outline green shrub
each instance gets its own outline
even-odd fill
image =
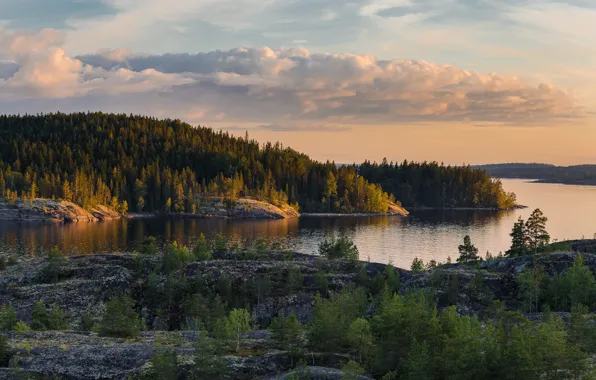
[[[315,275],[314,280],[315,286],[316,288],[321,294],[326,295],[328,292],[329,285],[328,281],[327,276],[322,270],[319,270]]]
[[[123,295],[119,297],[114,297],[109,300],[106,305],[106,309],[99,325],[99,336],[105,336],[131,338],[138,336],[142,327],[142,322],[134,309],[134,302],[128,295]]]
[[[349,238],[345,236],[341,236],[339,239],[335,240],[335,237],[328,241],[327,239],[319,244],[319,254],[329,259],[347,259],[353,261],[357,261],[359,257],[359,253],[357,248],[353,241]]]
[[[51,308],[49,313],[46,306],[42,300],[40,300],[35,304],[32,316],[31,328],[34,330],[65,330],[69,328],[69,326],[67,322],[65,313],[57,306]]]
[[[419,258],[415,257],[411,265],[411,271],[415,273],[418,273],[423,271],[424,269],[424,263],[422,259],[417,259]]]
[[[7,260],[5,256],[0,256],[0,271],[2,271],[6,269],[7,267]]]
[[[162,263],[165,273],[170,273],[174,271],[182,269],[186,267],[186,265],[192,261],[192,256],[187,246],[180,245],[176,242],[172,242],[174,243],[169,244],[164,254]]]
[[[190,380],[217,379],[225,379],[228,371],[225,359],[219,355],[220,351],[217,343],[213,339],[209,337],[206,331],[202,331],[200,334],[195,347],[193,358],[194,366],[191,371]]]
[[[270,246],[266,239],[260,238],[258,239],[257,239],[254,245],[255,247],[256,253],[260,256],[264,255],[265,254],[269,251],[270,247]]]
[[[47,258],[47,264],[42,268],[41,275],[41,281],[46,282],[54,283],[60,281],[64,276],[64,271],[63,267],[66,262],[66,258],[63,252],[57,247],[53,247],[50,251]]]
[[[142,254],[147,255],[156,255],[157,253],[157,242],[156,238],[152,236],[147,236],[142,242],[139,248],[139,252]]]
[[[198,241],[193,250],[193,255],[196,261],[206,261],[211,259],[212,255],[212,251],[209,246],[205,238],[204,234],[201,233],[199,237]]]
[[[228,242],[226,238],[221,234],[218,233],[215,238],[214,244],[214,248],[216,252],[227,252],[228,248]]]
[[[304,278],[299,268],[295,265],[290,265],[287,269],[285,282],[286,290],[291,292],[300,290],[303,286]]]
[[[18,321],[15,325],[13,329],[15,332],[22,333],[26,333],[31,331],[31,329],[26,323],[22,321]]]
[[[81,319],[79,325],[80,330],[88,332],[91,331],[95,323],[94,319],[91,313],[87,312],[85,312],[81,317]]]
[[[16,313],[11,303],[8,305],[3,305],[0,311],[0,330],[9,331],[13,330],[18,321],[17,320]]]
[[[158,379],[161,380],[176,380],[180,378],[180,375],[178,367],[179,360],[177,351],[173,350],[166,350],[155,355],[149,362],[151,364],[151,368],[147,372],[143,374],[142,378],[148,380]]]

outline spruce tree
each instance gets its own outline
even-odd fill
[[[525,234],[529,250],[535,254],[541,249],[545,247],[550,242],[550,236],[546,230],[546,223],[548,219],[539,208],[532,212],[525,224]]]
[[[460,255],[456,262],[465,263],[477,261],[479,259],[478,254],[478,249],[471,243],[471,239],[469,235],[464,236],[464,244],[458,246],[458,248]]]
[[[138,336],[142,326],[142,322],[134,309],[134,302],[128,295],[121,295],[123,296],[111,298],[106,304],[106,309],[100,323],[99,336],[105,336],[132,338]]]
[[[516,257],[521,256],[527,254],[528,250],[525,232],[525,222],[520,216],[518,220],[514,225],[511,233],[510,234],[512,241],[510,249],[506,251],[506,256],[511,257]]]

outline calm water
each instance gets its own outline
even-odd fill
[[[541,208],[548,218],[547,228],[553,239],[592,238],[596,232],[596,187],[530,183],[525,180],[509,180],[503,180],[505,188],[517,194],[519,203],[529,206],[529,209],[499,212],[477,211],[413,211],[408,218],[390,217],[303,218],[294,220],[266,221],[183,220],[162,218],[59,225],[49,224],[19,224],[0,222],[0,250],[25,255],[35,255],[41,249],[57,245],[66,252],[79,253],[110,252],[134,249],[145,235],[155,235],[162,242],[176,240],[190,245],[201,231],[208,237],[221,233],[233,239],[246,242],[260,236],[282,241],[298,252],[316,253],[318,243],[326,236],[342,233],[354,239],[360,251],[361,258],[379,262],[393,261],[396,266],[408,268],[415,256],[428,260],[445,261],[448,256],[457,258],[457,247],[468,233],[483,255],[487,250],[494,254],[507,249],[510,242],[509,233],[514,222],[520,215],[525,219],[534,208]]]

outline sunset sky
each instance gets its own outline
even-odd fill
[[[241,135],[247,130],[255,139],[280,141],[315,158],[345,163],[373,160],[436,160],[451,164],[525,161],[561,164],[596,163],[596,0],[579,0],[129,0],[0,0],[0,113],[23,113],[87,111],[125,112],[175,118]]]

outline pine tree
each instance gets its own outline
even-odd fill
[[[460,255],[456,262],[465,263],[477,261],[479,259],[478,254],[478,249],[471,243],[471,239],[469,235],[464,236],[464,244],[457,247]]]
[[[527,240],[528,248],[536,254],[539,250],[543,248],[548,244],[550,240],[550,236],[546,230],[546,223],[548,219],[543,213],[540,209],[535,209],[532,213],[526,222],[525,227],[525,233]]]
[[[142,326],[142,322],[134,309],[134,302],[128,295],[123,295],[119,297],[114,297],[109,300],[106,305],[106,309],[100,323],[99,336],[108,336],[130,338],[138,336]]]
[[[510,257],[514,257],[521,256],[527,254],[528,250],[526,239],[525,230],[525,222],[520,216],[518,220],[514,225],[511,233],[510,234],[512,241],[510,249],[506,251],[506,256]]]

